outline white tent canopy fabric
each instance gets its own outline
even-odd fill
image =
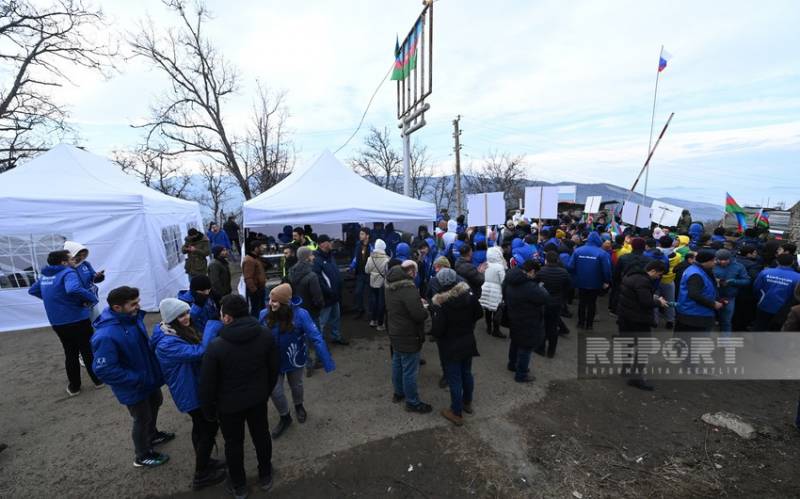
[[[325,232],[327,228],[347,223],[393,222],[396,227],[412,227],[416,224],[430,224],[436,217],[436,210],[433,204],[407,197],[385,189],[366,180],[338,161],[331,152],[327,150],[309,167],[295,169],[289,176],[267,191],[244,203],[243,211],[244,227],[267,234],[280,231],[283,226],[311,224],[317,233]]]
[[[48,325],[42,301],[27,294],[28,286],[34,282],[50,251],[62,249],[64,240],[78,241],[88,247],[90,261],[96,270],[105,270],[106,280],[99,285],[101,302],[112,288],[125,285],[139,288],[142,309],[155,312],[162,297],[172,296],[187,284],[180,247],[189,227],[202,228],[202,219],[197,203],[171,197],[144,186],[107,159],[68,145],[58,145],[46,153],[0,176],[0,332]]]

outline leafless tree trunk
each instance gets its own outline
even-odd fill
[[[464,178],[466,182],[466,192],[470,194],[503,191],[507,208],[514,208],[519,198],[523,197],[525,176],[524,165],[524,156],[512,156],[506,153],[499,154],[494,152],[484,158],[478,167],[470,166]]]
[[[235,95],[239,88],[239,77],[236,70],[206,36],[204,29],[211,15],[201,0],[189,12],[186,0],[162,0],[179,18],[179,27],[157,34],[152,22],[142,26],[138,34],[131,36],[130,43],[134,54],[144,57],[170,79],[170,87],[162,101],[152,108],[152,121],[140,127],[148,130],[147,143],[166,143],[170,147],[163,154],[171,156],[199,153],[210,159],[235,180],[246,199],[250,199],[254,192],[269,184],[272,173],[263,171],[274,166],[276,161],[284,167],[289,164],[285,112],[282,96],[271,101],[267,97],[268,93],[262,88],[256,105],[257,123],[255,132],[249,137],[236,137],[228,127],[224,111],[229,98]],[[262,154],[256,155],[252,149],[256,143]]]
[[[392,146],[388,126],[382,130],[371,126],[370,132],[364,140],[364,148],[358,152],[358,155],[351,160],[351,165],[357,173],[374,183],[394,192],[399,192],[402,186],[400,177],[402,173],[402,159]]]
[[[421,146],[415,142],[412,146],[411,152],[410,175],[411,197],[418,199],[423,199],[430,189],[433,172],[433,166],[427,153],[427,147]]]
[[[442,176],[432,180],[432,185],[433,201],[437,207],[437,212],[439,212],[443,209],[447,209],[448,212],[452,212],[455,205],[455,190],[452,176]]]
[[[199,197],[197,201],[209,208],[212,212],[214,221],[222,223],[221,217],[223,205],[229,198],[229,190],[231,187],[230,178],[225,176],[225,171],[218,165],[214,163],[203,164],[201,172],[206,192]]]
[[[27,0],[5,0],[0,3],[0,60],[2,64],[0,75],[0,172],[14,167],[18,160],[47,149],[54,142],[62,139],[66,133],[72,131],[66,122],[67,111],[64,105],[56,101],[50,93],[52,89],[71,82],[66,73],[75,66],[96,70],[103,74],[111,67],[111,57],[117,52],[107,45],[97,44],[92,40],[97,34],[94,29],[105,22],[102,12],[89,9],[79,0],[57,0],[47,8]]]
[[[252,179],[251,186],[254,194],[259,194],[267,190],[279,182],[290,173],[294,162],[294,152],[293,145],[287,134],[286,125],[288,113],[284,105],[285,93],[279,93],[272,96],[267,89],[259,84],[257,99],[253,107],[252,124],[247,136],[244,154],[241,159]]]
[[[163,150],[141,147],[133,151],[114,151],[113,160],[119,164],[123,171],[140,179],[145,185],[170,196],[185,199],[189,199],[188,189],[191,179],[186,170],[177,163],[174,158],[164,154]]]

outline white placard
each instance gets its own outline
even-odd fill
[[[558,219],[559,188],[557,187],[526,187],[525,192],[525,217],[531,220],[542,219]]]
[[[661,225],[669,227],[677,226],[683,209],[679,207],[662,202],[655,199],[652,203],[652,222]]]
[[[506,220],[505,215],[505,201],[503,192],[487,193],[468,195],[467,199],[468,221],[469,226],[478,227],[499,224],[504,224]]]
[[[639,204],[631,202],[627,202],[623,204],[622,215],[622,222],[641,228],[649,228],[651,223],[651,208],[643,206]]]
[[[602,199],[602,196],[588,196],[586,199],[584,211],[585,213],[592,214],[599,213]]]

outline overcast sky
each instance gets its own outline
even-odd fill
[[[607,182],[629,187],[646,157],[658,56],[662,44],[674,57],[660,77],[655,129],[660,129],[671,111],[677,113],[652,163],[649,193],[722,204],[727,190],[743,205],[782,201],[790,205],[800,199],[800,28],[800,3],[795,0],[688,2],[592,1],[442,0],[435,2],[434,85],[426,126],[413,137],[427,146],[440,174],[453,171],[451,120],[461,114],[464,165],[494,151],[525,155],[529,179],[552,181]],[[207,2],[215,17],[206,32],[243,74],[241,93],[230,102],[228,120],[234,126],[245,124],[256,80],[287,93],[291,129],[301,162],[313,160],[324,148],[335,150],[351,135],[373,91],[392,63],[395,35],[406,33],[422,6],[418,0],[262,1],[227,0]],[[149,108],[167,82],[143,60],[120,62],[121,73],[106,81],[92,74],[75,74],[77,85],[63,90],[84,145],[101,155],[141,142],[141,133],[129,127],[147,118]],[[135,31],[137,22],[149,15],[159,27],[176,23],[158,0],[103,0],[100,4],[108,16],[110,32]],[[396,125],[394,81],[383,83],[364,125],[389,126],[400,148]],[[345,162],[357,150],[366,129],[336,156]]]

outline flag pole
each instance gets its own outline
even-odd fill
[[[648,155],[650,152],[652,147],[652,143],[654,124],[654,117],[656,108],[658,84],[661,70],[657,69],[657,73],[656,77],[653,104],[651,116],[651,124],[648,148]],[[649,175],[649,164],[645,170],[645,180],[642,204],[646,206],[646,199],[648,187]],[[663,44],[660,51],[659,62],[663,54]]]

